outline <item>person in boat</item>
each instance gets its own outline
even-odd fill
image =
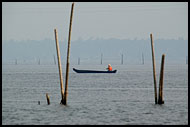
[[[112,68],[110,64],[108,64],[108,68],[105,68],[109,71],[112,71]]]

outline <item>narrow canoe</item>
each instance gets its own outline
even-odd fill
[[[91,70],[80,70],[73,68],[73,72],[74,71],[77,73],[116,73],[117,71],[118,70],[109,71],[105,71]]]

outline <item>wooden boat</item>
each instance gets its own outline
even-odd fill
[[[73,72],[74,71],[77,73],[116,73],[118,71],[116,70],[110,71],[106,71],[92,70],[80,70],[73,68]]]

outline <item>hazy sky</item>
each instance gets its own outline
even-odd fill
[[[153,33],[154,39],[177,39],[181,37],[188,40],[188,2],[120,2],[75,2],[74,10],[72,31],[72,35],[71,39],[76,40],[80,38],[84,39],[88,39],[90,38],[94,39],[99,38],[106,39],[110,38],[127,39],[148,39],[150,34]],[[71,2],[2,2],[2,40],[8,40],[12,39],[17,40],[42,40],[46,38],[50,39],[54,39],[54,28],[57,28],[58,32],[58,37],[60,41],[68,38],[69,22],[70,20]]]

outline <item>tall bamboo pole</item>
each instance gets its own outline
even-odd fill
[[[153,71],[154,84],[155,98],[155,104],[157,104],[157,92],[156,79],[156,74],[155,63],[154,50],[154,44],[153,40],[152,33],[150,35],[151,41],[152,55]]]
[[[67,56],[66,72],[66,75],[65,79],[66,77],[65,82],[65,90],[63,104],[66,105],[67,105],[67,101],[68,91],[68,85],[69,71],[69,62],[70,48],[71,33],[72,27],[72,21],[73,13],[74,3],[72,3],[71,11],[70,20],[69,32],[68,41]]]
[[[63,83],[62,68],[61,65],[60,52],[59,47],[58,36],[57,31],[58,30],[54,29],[55,33],[56,46],[57,54],[58,63],[59,73],[60,79],[61,93],[61,98],[62,96],[61,105],[62,103],[64,98],[64,94]]]
[[[158,104],[164,104],[163,97],[163,85],[164,71],[164,64],[165,58],[165,54],[163,54],[162,57],[161,63],[160,76],[159,90],[159,93]]]

